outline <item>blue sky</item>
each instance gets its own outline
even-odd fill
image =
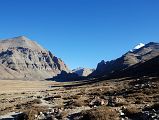
[[[17,36],[24,35],[31,39],[36,41],[43,46],[54,53],[58,57],[62,58],[68,66],[72,69],[78,67],[86,67],[95,68],[98,62],[99,62],[103,59],[106,60],[110,60],[119,57],[140,42],[147,43],[151,41],[159,42],[159,0],[0,0],[0,38],[11,38]]]

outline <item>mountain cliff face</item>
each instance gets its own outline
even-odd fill
[[[69,70],[63,61],[55,56],[49,51],[48,51],[35,42],[30,40],[27,38],[23,36],[19,36],[21,37],[17,37],[0,41],[0,73],[2,73],[4,74],[0,76],[0,79],[41,79],[52,78],[50,77],[55,76],[58,74],[62,71],[70,72],[69,71]]]
[[[78,74],[80,76],[87,76],[91,74],[94,70],[95,69],[83,68],[79,68],[75,69],[71,72]]]
[[[138,49],[136,49],[132,51],[130,51],[125,54],[119,58],[115,60],[105,62],[104,59],[102,62],[98,63],[96,70],[89,76],[96,77],[105,75],[109,75],[108,74],[117,72],[127,68],[138,63],[142,63],[151,59],[159,55],[159,43],[158,43],[151,42],[147,44]]]
[[[153,76],[159,75],[159,55],[147,61],[142,63],[138,63],[129,67],[114,74],[113,76],[118,77],[124,77],[122,76],[127,77],[142,76],[152,75]]]

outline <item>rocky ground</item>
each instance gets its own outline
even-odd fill
[[[65,120],[121,120],[119,119],[126,120],[130,119],[133,120],[155,120],[159,119],[159,78],[153,77],[147,77],[145,76],[140,78],[124,78],[120,79],[106,80],[99,82],[86,84],[81,85],[83,82],[59,83],[50,81],[4,81],[0,80],[0,119],[5,120],[5,119],[18,120],[60,120],[58,119]],[[83,83],[88,83],[86,81]]]

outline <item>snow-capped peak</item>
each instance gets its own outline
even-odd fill
[[[139,43],[138,45],[133,48],[135,49],[139,49],[144,46],[146,45],[142,43]]]
[[[139,43],[139,44],[135,46],[132,50],[129,51],[133,52],[135,50],[139,49],[144,46],[146,45],[142,43]]]

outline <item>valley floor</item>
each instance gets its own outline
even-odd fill
[[[90,80],[88,85],[86,81],[76,82],[60,83],[52,81],[35,81],[13,80],[0,80],[0,119],[4,120],[9,118],[13,120],[49,120],[55,120],[57,119],[66,120],[117,120],[121,119],[125,120],[130,119],[134,120],[139,119],[139,120],[146,119],[159,119],[159,77],[142,77],[140,78],[124,78],[118,79],[104,80],[99,82],[91,83]]]

